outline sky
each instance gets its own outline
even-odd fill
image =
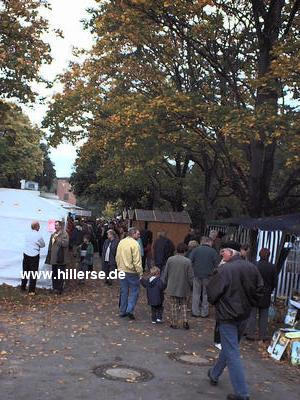
[[[44,36],[43,39],[50,44],[52,50],[53,64],[42,67],[41,72],[43,76],[50,80],[54,79],[56,75],[63,72],[67,67],[69,62],[72,58],[72,50],[73,46],[87,49],[91,47],[92,43],[92,38],[88,31],[84,31],[80,21],[88,15],[85,10],[95,4],[94,0],[49,0],[52,10],[43,12],[43,14],[49,21],[51,27],[63,30],[64,39],[58,38],[55,34],[51,33]],[[55,149],[51,149],[50,157],[55,165],[56,172],[58,177],[69,177],[72,172],[72,168],[76,157],[76,147],[67,143],[63,143]],[[26,108],[26,111],[33,123],[40,125],[41,122],[47,110],[47,106],[43,105],[37,105],[32,109]],[[49,90],[40,85],[35,85],[34,88],[40,95],[49,97],[62,88],[58,85]]]

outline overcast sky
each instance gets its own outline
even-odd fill
[[[50,44],[52,51],[53,63],[49,66],[42,67],[42,75],[51,80],[58,74],[62,72],[68,66],[68,62],[72,59],[72,50],[73,46],[79,47],[90,48],[92,44],[92,39],[90,34],[83,30],[80,20],[84,19],[87,15],[85,10],[96,3],[92,0],[49,0],[52,6],[52,11],[47,11],[45,14],[50,23],[51,27],[61,29],[64,35],[64,39],[59,38],[53,34],[49,34],[45,36],[44,40]],[[51,158],[54,163],[58,177],[66,177],[70,176],[76,155],[76,148],[69,144],[65,143],[51,150]],[[25,108],[33,123],[40,124],[47,110],[45,106],[36,105],[33,109]],[[58,86],[50,90],[45,90],[42,86],[34,87],[42,96],[50,96],[56,92],[61,88]]]

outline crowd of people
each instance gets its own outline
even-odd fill
[[[249,262],[249,246],[232,241],[225,241],[220,232],[211,231],[208,237],[201,237],[192,229],[176,248],[165,232],[160,232],[155,239],[147,228],[140,232],[135,226],[127,229],[121,221],[95,224],[76,222],[69,218],[65,231],[61,222],[57,221],[55,225],[55,232],[51,235],[46,263],[52,265],[53,277],[53,290],[59,294],[63,292],[64,282],[58,275],[58,270],[65,270],[67,249],[79,260],[79,268],[83,271],[93,271],[93,253],[98,250],[102,263],[102,268],[105,273],[105,283],[111,287],[110,272],[116,269],[123,272],[124,279],[120,279],[119,314],[120,318],[134,320],[141,285],[146,289],[152,324],[162,324],[166,292],[170,308],[170,328],[175,329],[182,328],[189,329],[189,310],[193,318],[208,318],[210,309],[209,304],[215,307],[216,321],[214,340],[220,352],[217,362],[208,372],[208,377],[212,385],[217,385],[224,368],[228,367],[231,382],[235,393],[226,397],[230,399],[243,400],[250,398],[240,357],[239,344],[240,339],[244,334],[250,340],[255,340],[257,313],[259,324],[259,340],[268,340],[268,312],[272,292],[276,284],[276,269],[269,261],[270,251],[264,248],[259,251],[260,260],[256,263]],[[33,222],[30,233],[26,239],[26,248],[24,253],[23,270],[38,269],[39,251],[45,244],[39,232],[39,222]],[[35,282],[29,281],[29,293],[35,293]],[[22,281],[21,289],[25,290],[27,282]]]

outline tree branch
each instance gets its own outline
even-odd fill
[[[290,29],[297,12],[299,11],[300,7],[300,0],[296,0],[291,11],[287,25],[284,31],[284,36],[288,35]]]

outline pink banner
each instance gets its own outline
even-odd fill
[[[55,230],[55,220],[53,219],[49,220],[48,221],[48,232],[49,232],[53,233]]]

